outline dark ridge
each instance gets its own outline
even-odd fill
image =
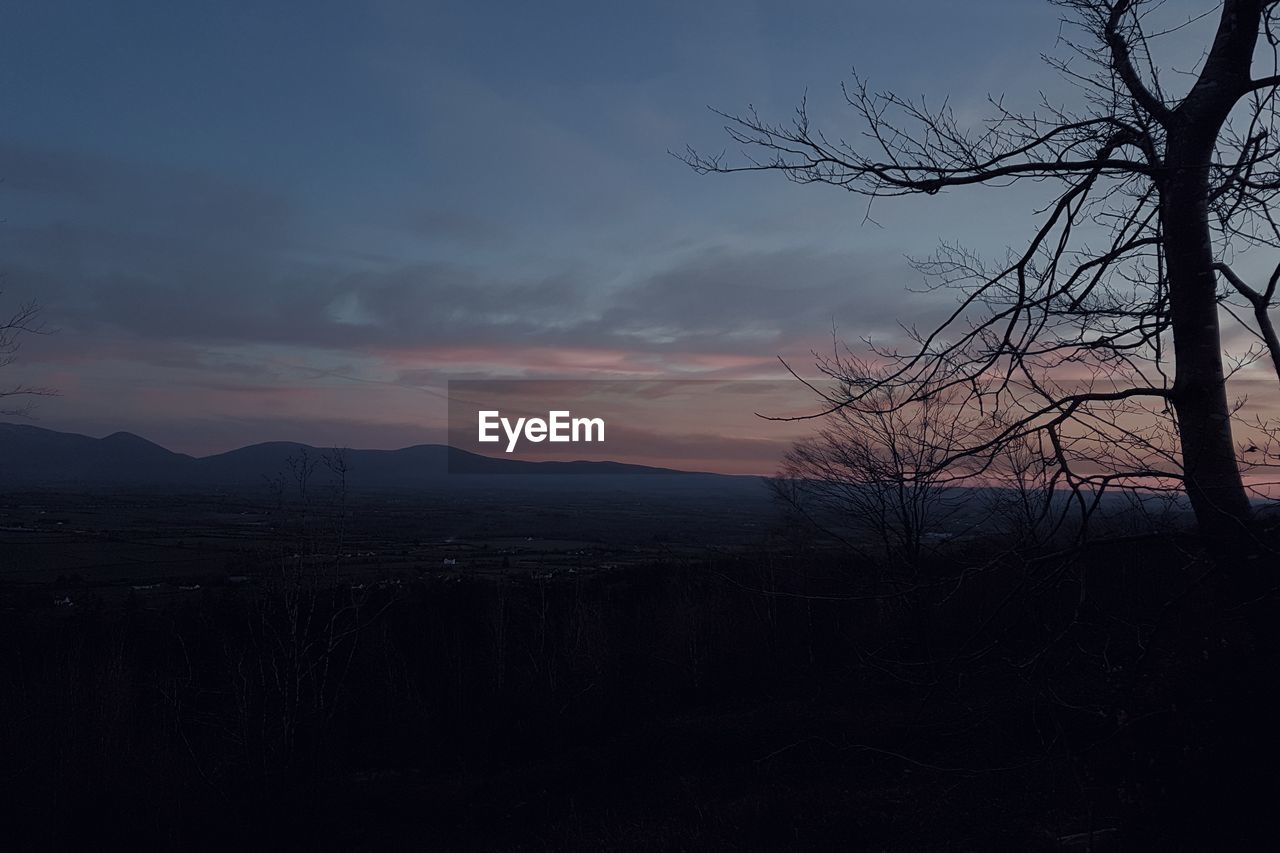
[[[264,442],[200,458],[174,452],[130,432],[117,432],[101,439],[22,424],[0,423],[0,489],[69,486],[92,488],[127,486],[155,488],[234,488],[261,487],[273,479],[291,474],[290,461],[305,453],[315,464],[314,476],[323,482],[335,477],[326,461],[341,456],[346,468],[347,486],[359,490],[398,489],[494,489],[517,485],[530,488],[570,488],[589,491],[604,489],[683,491],[693,489],[760,491],[760,478],[695,472],[615,462],[561,461],[535,462],[482,456],[445,445],[425,444],[394,450],[334,450],[288,441]]]

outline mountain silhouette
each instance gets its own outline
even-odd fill
[[[419,488],[498,488],[516,483],[538,489],[571,482],[575,488],[660,488],[665,490],[759,488],[759,478],[686,471],[614,462],[558,461],[535,462],[482,456],[445,445],[425,444],[394,450],[331,450],[294,442],[264,442],[201,458],[177,453],[132,433],[122,432],[99,438],[15,423],[0,423],[0,489],[74,487],[136,487],[164,489],[261,487],[270,480],[291,474],[290,461],[305,455],[316,464],[314,477],[331,481],[335,475],[325,461],[340,456],[345,465],[347,486],[359,490]]]

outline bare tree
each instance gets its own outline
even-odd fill
[[[279,537],[261,575],[261,589],[248,613],[250,647],[234,650],[233,666],[241,673],[237,695],[243,744],[258,750],[265,774],[296,771],[323,758],[323,739],[336,712],[362,637],[399,599],[399,584],[353,583],[344,574],[347,568],[348,465],[345,452],[336,448],[317,457],[304,446],[285,460],[287,471],[267,482],[275,507],[275,530]],[[316,478],[325,471],[331,476],[327,486]]]
[[[990,481],[995,487],[986,494],[985,509],[997,529],[1020,547],[1040,545],[1052,539],[1061,529],[1066,514],[1056,511],[1062,501],[1056,501],[1061,472],[1054,464],[1052,450],[1044,445],[1044,436],[1024,436],[1000,446],[990,470]]]
[[[42,334],[47,331],[39,319],[39,308],[33,301],[22,305],[5,320],[0,321],[0,367],[5,367],[13,363],[21,344],[21,338],[28,334]],[[47,388],[18,384],[0,390],[0,397],[5,399],[38,396],[50,396],[55,393]],[[16,408],[6,407],[0,410],[0,415],[15,415],[27,413],[29,406],[20,406]]]
[[[786,456],[774,486],[775,494],[805,518],[857,547],[839,531],[849,529],[854,537],[878,540],[888,564],[917,568],[930,542],[946,535],[946,526],[957,521],[968,500],[955,488],[986,466],[977,457],[965,457],[965,464],[940,465],[959,448],[970,446],[981,427],[954,404],[961,395],[942,392],[923,395],[911,403],[905,402],[908,392],[890,385],[879,385],[865,400],[875,405],[838,408],[813,437],[797,443]],[[874,367],[852,358],[840,360],[831,373],[875,375]],[[846,388],[846,394],[858,394],[858,389]]]
[[[874,199],[1029,180],[1058,188],[1026,248],[990,266],[965,249],[947,245],[919,266],[933,286],[959,289],[956,309],[931,332],[909,331],[912,345],[904,350],[871,348],[888,372],[848,384],[851,394],[827,394],[823,413],[875,407],[874,397],[888,388],[905,407],[937,394],[963,388],[975,410],[1004,414],[1006,427],[945,459],[943,464],[1031,436],[1042,437],[1067,481],[1096,490],[1125,484],[1177,482],[1189,497],[1202,532],[1227,538],[1252,516],[1234,442],[1219,310],[1247,323],[1262,344],[1242,361],[1269,353],[1280,376],[1280,350],[1269,313],[1277,293],[1280,265],[1264,285],[1250,285],[1227,264],[1248,249],[1280,249],[1280,230],[1268,207],[1280,185],[1280,141],[1275,134],[1280,65],[1274,28],[1276,0],[1221,0],[1212,42],[1184,92],[1172,91],[1153,58],[1153,43],[1194,21],[1157,22],[1158,0],[1055,0],[1069,25],[1064,55],[1045,60],[1077,85],[1082,97],[1075,107],[1043,102],[1032,112],[1014,112],[992,98],[990,118],[976,127],[963,126],[949,107],[872,91],[857,76],[844,93],[862,128],[861,146],[812,127],[803,102],[790,123],[768,123],[752,109],[743,114],[721,113],[744,158],[738,162],[688,149],[681,157],[699,172],[776,171],[799,183],[824,183]],[[1142,420],[1152,416],[1173,427],[1174,444],[1149,443]]]

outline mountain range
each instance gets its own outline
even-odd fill
[[[275,478],[290,475],[290,461],[305,455],[316,463],[316,477],[331,480],[334,475],[322,462],[335,451],[293,442],[260,443],[201,458],[175,452],[134,434],[123,431],[99,438],[16,423],[0,423],[0,489],[59,487],[134,487],[163,489],[260,487]],[[639,486],[681,490],[759,488],[760,478],[684,471],[613,462],[534,462],[481,456],[446,445],[424,444],[393,450],[341,450],[348,486],[358,490],[421,488],[446,489],[471,487],[492,488],[516,483],[533,487],[553,487],[571,477],[575,488]]]

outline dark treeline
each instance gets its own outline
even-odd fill
[[[1220,849],[1267,835],[1261,816],[1274,797],[1275,604],[1269,595],[1241,588],[1176,536],[1137,538],[1068,554],[1029,556],[988,543],[952,546],[911,569],[887,569],[795,541],[745,553],[663,562],[624,571],[437,577],[364,586],[326,581],[329,567],[289,558],[266,560],[250,585],[207,585],[196,598],[164,609],[125,604],[56,614],[37,589],[5,588],[0,633],[0,739],[6,836],[11,849],[457,849],[472,850],[615,849]]]

